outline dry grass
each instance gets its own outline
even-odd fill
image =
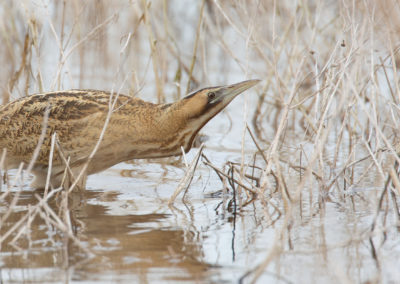
[[[0,5],[0,40],[0,59],[5,63],[0,74],[2,104],[30,93],[70,88],[112,89],[116,93],[127,92],[155,102],[172,101],[201,86],[231,83],[247,78],[263,79],[262,84],[256,88],[257,102],[246,101],[245,113],[252,125],[244,125],[241,162],[227,161],[225,168],[219,168],[200,151],[188,170],[177,193],[191,182],[198,158],[202,155],[204,164],[217,173],[225,192],[230,192],[235,214],[254,201],[259,203],[271,225],[280,219],[273,244],[261,263],[243,277],[255,283],[274,259],[283,254],[291,226],[304,216],[323,215],[327,202],[336,202],[351,212],[357,211],[354,199],[363,200],[372,211],[373,217],[369,232],[353,238],[369,240],[379,267],[379,246],[374,245],[376,235],[387,233],[391,228],[400,226],[399,207],[400,182],[398,176],[400,160],[397,155],[400,114],[400,93],[398,73],[400,42],[400,5],[397,0],[374,1],[255,1],[252,5],[247,1],[199,1],[197,5],[178,5],[178,1],[87,1],[31,2],[27,1],[3,1]],[[19,221],[1,236],[0,245],[6,242],[16,243],[28,230],[31,219],[40,216],[63,232],[79,247],[90,254],[73,232],[68,216],[68,193],[56,189],[41,197]],[[12,189],[22,190],[23,178],[21,169],[15,175],[15,181],[10,181],[1,165],[3,180],[0,202],[4,202]],[[58,215],[46,203],[59,194],[63,210]],[[18,199],[16,194],[1,219],[1,225],[15,209]],[[244,156],[245,148],[255,149],[252,157]],[[303,200],[309,200],[309,206],[303,206]],[[388,222],[390,215],[396,222]]]

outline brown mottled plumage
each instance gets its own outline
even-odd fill
[[[69,90],[28,96],[0,107],[0,150],[7,149],[6,169],[17,168],[22,163],[29,164],[42,132],[44,118],[47,109],[49,113],[45,137],[38,156],[32,171],[36,177],[32,185],[36,187],[44,187],[48,168],[51,145],[51,136],[55,131],[65,157],[70,157],[70,166],[74,175],[78,174],[80,170],[87,161],[100,136],[111,105],[110,101],[117,96],[107,92],[92,90]],[[154,158],[181,155],[181,145],[188,152],[196,135],[201,128],[239,94],[258,83],[258,80],[251,80],[227,86],[206,88],[198,91],[172,104],[153,104],[140,99],[123,95],[119,95],[98,150],[86,169],[86,174],[96,173],[123,161],[139,158]],[[53,161],[51,183],[54,188],[60,186],[65,167],[60,155],[54,154]],[[86,175],[80,183],[84,186]]]

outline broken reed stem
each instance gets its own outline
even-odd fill
[[[48,204],[49,199],[53,197],[57,193],[62,191],[62,189],[52,190],[48,195],[43,198],[36,194],[36,198],[38,199],[38,203],[32,207],[30,205],[27,213],[23,216],[9,229],[0,237],[0,247],[7,238],[16,231],[15,237],[8,243],[12,245],[16,243],[24,233],[30,231],[31,221],[39,214],[44,221],[48,224],[48,228],[50,225],[54,226],[66,234],[74,243],[76,245],[90,257],[94,255],[93,252],[83,245],[81,241],[74,235],[71,224],[69,216],[69,211],[66,204],[64,204],[63,212],[65,221],[62,221],[54,211],[50,207]],[[64,192],[64,199],[68,198],[67,192]],[[19,199],[18,192],[13,201]],[[10,209],[13,209],[13,202],[10,207]],[[0,221],[4,223],[4,218]]]
[[[329,190],[337,180],[340,176],[344,174],[346,170],[354,166],[355,165],[364,161],[371,158],[371,155],[366,156],[355,161],[351,162],[349,162],[350,160],[350,154],[348,157],[348,161],[345,162],[344,165],[337,173],[328,184],[326,188]],[[375,153],[375,154],[382,151],[382,152],[387,150],[382,149],[378,149]],[[319,177],[315,174],[317,178]]]
[[[202,143],[196,155],[187,169],[184,176],[179,183],[175,191],[168,201],[169,206],[173,205],[174,202],[177,196],[183,191],[185,191],[185,192],[182,198],[183,199],[190,185],[194,175],[195,170],[198,164],[199,159],[202,153],[204,147],[204,143]],[[186,156],[185,159],[186,161]]]
[[[257,195],[257,191],[251,188],[250,188],[234,178],[233,178],[219,169],[207,160],[202,162],[204,163],[204,164],[210,167],[220,175],[228,179],[228,180],[232,180],[232,181],[246,190],[250,192],[255,195]]]
[[[227,189],[226,184],[224,176],[220,174],[221,170],[212,167],[212,168],[219,178],[224,186],[224,189],[228,190]],[[211,164],[210,160],[206,157],[204,153],[202,153],[202,158],[206,160],[205,161]]]
[[[41,134],[39,138],[38,142],[33,152],[32,157],[26,171],[28,175],[30,174],[33,167],[39,155],[40,150],[46,136],[48,121],[49,116],[50,112],[50,107],[46,107],[46,109],[43,116],[42,129]]]
[[[183,146],[181,146],[182,158],[183,156],[184,163],[186,168],[190,167],[189,166],[186,156],[185,150],[184,150]]]
[[[2,153],[0,161],[0,193],[2,190],[3,182],[5,178],[6,175],[5,162],[7,152],[6,148],[2,150]],[[1,198],[0,198],[1,201],[3,199]]]
[[[0,245],[14,232],[19,228],[21,227],[24,222],[28,219],[31,214],[35,215],[39,209],[40,206],[41,208],[43,202],[47,202],[50,198],[58,192],[62,190],[60,189],[56,189],[58,190],[53,190],[49,192],[49,194],[33,207],[33,212],[29,212],[24,215],[9,229],[2,235],[0,237]],[[3,219],[1,223],[5,222],[4,221]],[[17,235],[21,234],[22,233],[17,233]],[[10,209],[14,209],[11,206]]]
[[[49,157],[49,161],[48,172],[47,174],[45,188],[44,195],[45,197],[48,193],[48,190],[50,185],[50,181],[52,168],[54,151],[55,144],[56,138],[56,133],[55,131],[51,137],[51,145]]]
[[[59,158],[60,158],[64,165],[65,169],[63,175],[62,181],[61,183],[61,187],[63,187],[68,176],[75,180],[76,178],[69,165],[70,165],[70,157],[69,155],[67,159],[65,156],[66,156],[64,151],[58,139],[57,140],[57,136],[55,136],[55,144],[57,147],[57,153]]]
[[[52,224],[59,229],[68,235],[69,238],[81,249],[89,256],[93,256],[94,254],[93,252],[83,245],[81,241],[77,238],[75,236],[73,232],[71,227],[67,225],[71,223],[62,221],[59,217],[50,207],[47,202],[38,195],[36,195],[36,197],[42,205],[43,211],[47,213],[53,218],[47,218],[50,222]]]
[[[397,194],[400,194],[400,183],[398,173],[396,171],[392,166],[389,170],[389,174],[394,186],[397,191]]]
[[[264,153],[264,152],[259,145],[251,130],[250,129],[246,123],[246,128],[248,131],[252,140],[256,147],[257,147],[258,151],[263,158],[266,164],[268,164],[268,161]]]
[[[18,190],[12,200],[8,207],[7,211],[1,216],[0,221],[0,229],[12,213],[16,205],[19,200],[20,194],[21,194],[21,190]],[[1,196],[4,197],[10,193],[9,189]],[[1,240],[0,242],[0,248],[1,246]]]

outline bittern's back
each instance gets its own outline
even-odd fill
[[[51,141],[51,135],[56,131],[57,137],[66,153],[70,157],[72,162],[85,159],[90,153],[98,140],[103,127],[112,102],[112,97],[106,92],[87,90],[70,90],[72,91],[57,92],[34,95],[19,99],[0,108],[0,149],[7,148],[7,161],[9,168],[17,167],[20,162],[29,163],[33,152],[37,145],[46,121],[46,131],[40,153],[36,163],[40,165],[47,165],[48,163]],[[114,112],[111,116],[110,125],[107,129],[103,146],[110,147],[113,142],[118,140],[122,135],[126,137],[129,126],[129,121],[140,120],[142,127],[151,122],[146,116],[155,113],[154,105],[129,96],[119,95],[117,102],[114,107]],[[58,158],[54,163],[60,162]],[[119,144],[114,146],[123,146]]]

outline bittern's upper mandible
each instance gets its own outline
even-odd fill
[[[0,107],[0,150],[7,149],[6,168],[18,168],[21,162],[29,164],[42,132],[42,126],[46,111],[48,111],[48,119],[45,137],[38,156],[32,171],[36,177],[33,183],[33,187],[44,187],[48,168],[51,145],[51,136],[55,131],[65,156],[69,158],[69,162],[72,172],[76,174],[86,162],[100,136],[109,111],[110,93],[101,91],[87,90],[70,90],[28,96],[17,100]],[[181,145],[187,152],[191,148],[193,140],[200,129],[212,118],[217,114],[239,94],[257,84],[260,80],[249,80],[239,83],[226,86],[205,88],[195,92],[172,104],[153,104],[134,97],[119,95],[99,148],[87,168],[87,174],[96,173],[123,161],[139,158],[154,158],[181,155]],[[65,168],[65,164],[59,155],[54,155],[51,179],[52,187],[59,187]]]

